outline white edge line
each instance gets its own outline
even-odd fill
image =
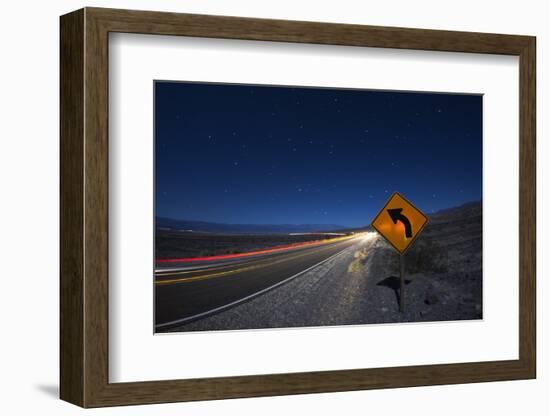
[[[350,247],[346,247],[346,248],[325,259],[318,263],[313,265],[308,268],[281,281],[259,291],[225,305],[194,315],[164,323],[155,325],[155,328],[160,328],[195,320],[204,316],[214,314],[223,310],[224,310],[258,296],[264,293],[288,282],[311,270],[336,257],[346,251],[350,249]]]

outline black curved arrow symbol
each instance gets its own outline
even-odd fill
[[[412,236],[412,229],[411,224],[408,218],[402,214],[402,208],[396,208],[392,209],[388,209],[387,211],[391,218],[394,224],[397,224],[397,221],[401,221],[405,227],[405,237],[407,238],[411,238]]]

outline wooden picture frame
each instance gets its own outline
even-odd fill
[[[275,20],[92,8],[84,8],[61,17],[61,93],[61,150],[60,343],[60,395],[62,399],[83,407],[91,407],[342,391],[536,378],[535,276],[536,222],[535,159],[535,44],[535,37],[523,36]],[[116,32],[286,42],[511,55],[519,56],[520,181],[519,326],[519,360],[514,360],[297,373],[122,383],[110,383],[108,377],[108,67],[108,36],[109,32]]]

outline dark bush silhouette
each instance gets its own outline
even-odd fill
[[[407,252],[405,256],[405,262],[407,273],[424,273],[428,272],[443,273],[448,271],[448,255],[446,250],[434,240],[430,238],[422,238],[420,237]]]

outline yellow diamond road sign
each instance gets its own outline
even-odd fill
[[[371,225],[377,231],[401,254],[405,252],[427,224],[428,220],[426,216],[411,203],[400,194],[395,192],[386,203],[380,212],[376,216]]]

